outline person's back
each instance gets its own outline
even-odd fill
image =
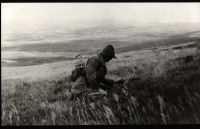
[[[82,94],[87,92],[88,89],[92,89],[92,92],[98,91],[99,89],[108,90],[112,88],[113,84],[122,83],[124,82],[122,81],[116,81],[104,78],[107,72],[107,69],[105,63],[105,62],[109,62],[112,58],[115,58],[115,54],[114,49],[112,45],[107,45],[100,54],[97,55],[89,58],[86,63],[85,69],[86,73],[86,76],[80,76],[75,82],[72,87],[71,93],[75,96],[78,96]]]
[[[105,76],[107,72],[107,69],[104,61],[101,55],[100,54],[96,56],[94,56],[92,57],[87,60],[86,67],[86,72],[87,86],[92,88],[95,89],[101,88],[103,87],[99,84],[101,83],[105,83],[106,81]],[[111,79],[110,81],[114,83]]]

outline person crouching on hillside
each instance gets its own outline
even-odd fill
[[[105,78],[105,77],[107,73],[107,68],[105,64],[107,62],[108,62],[114,58],[116,58],[115,53],[114,47],[111,45],[107,45],[99,54],[88,59],[86,63],[85,69],[86,73],[85,76],[81,76],[76,80],[72,86],[71,91],[71,95],[70,97],[72,101],[74,99],[85,93],[89,95],[90,94],[95,93],[99,93],[99,91],[101,91],[110,90],[113,86],[115,84],[120,84],[125,82],[123,81],[125,80],[121,79],[117,81]]]

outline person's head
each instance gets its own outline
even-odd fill
[[[112,58],[116,58],[115,53],[114,47],[112,45],[109,45],[105,46],[105,47],[100,54],[101,54],[105,62],[109,62]]]

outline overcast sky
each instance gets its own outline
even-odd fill
[[[83,21],[92,20],[113,21],[121,23],[131,21],[164,22],[168,23],[181,22],[200,22],[200,3],[1,3],[2,25],[13,23],[17,23],[22,25],[41,24],[41,25],[46,24],[50,24],[48,25],[54,24],[65,23],[65,22],[73,24],[74,23],[80,23]]]

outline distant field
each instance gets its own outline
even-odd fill
[[[41,80],[49,80],[54,79],[60,76],[60,75],[63,76],[63,75],[65,76],[69,74],[71,70],[74,66],[74,61],[69,61],[70,60],[66,61],[53,63],[49,63],[37,65],[27,66],[17,66],[3,67],[1,68],[2,74],[1,80],[18,79],[28,80],[32,81]]]
[[[11,47],[3,47],[2,52],[2,66],[8,67],[15,66],[24,66],[39,65],[43,64],[50,63],[60,62],[68,60],[73,60],[76,55],[81,54],[87,57],[87,56],[97,54],[104,46],[108,44],[112,44],[115,48],[117,54],[124,53],[131,51],[134,51],[142,49],[152,48],[154,49],[158,47],[165,46],[177,45],[187,43],[194,43],[194,45],[199,44],[200,40],[200,34],[199,36],[200,31],[195,31],[176,34],[170,32],[166,32],[166,34],[155,32],[157,33],[152,33],[143,31],[133,32],[137,30],[131,29],[126,31],[122,30],[122,32],[118,30],[114,35],[109,37],[116,37],[120,39],[104,38],[100,38],[102,37],[91,39],[84,39],[71,40],[66,42],[46,43],[42,43],[18,45]],[[123,36],[121,39],[115,34],[117,33],[121,34],[127,33],[128,35]],[[86,33],[84,36],[94,35],[92,34]],[[129,38],[130,34],[135,35]],[[174,49],[179,49],[175,47]]]
[[[35,58],[33,57],[31,58],[23,58],[13,59],[11,60],[15,62],[14,63],[10,63],[12,64],[3,61],[2,64],[2,66],[25,66],[38,65],[46,63],[58,62],[62,61],[71,60],[75,59],[73,57],[69,58],[71,57],[35,57]]]
[[[153,39],[149,38],[146,34],[134,37],[130,39],[128,37],[127,39],[123,41],[113,40],[100,39],[94,40],[96,39],[90,40],[86,39],[80,40],[74,40],[66,42],[48,43],[31,44],[25,45],[21,45],[13,47],[8,47],[3,49],[3,51],[10,51],[14,50],[23,51],[29,51],[50,52],[76,52],[80,54],[92,54],[96,53],[102,49],[102,47],[106,45],[106,44],[110,44],[114,45],[116,49],[116,53],[120,53],[135,50],[141,49],[148,48],[163,46],[167,46],[179,44],[188,43],[186,42],[200,41],[200,36],[198,35],[194,36],[195,33],[199,34],[199,30],[194,32],[190,32],[182,34],[174,34],[174,35],[163,38],[164,37],[158,35],[156,36],[151,36],[155,38]]]

